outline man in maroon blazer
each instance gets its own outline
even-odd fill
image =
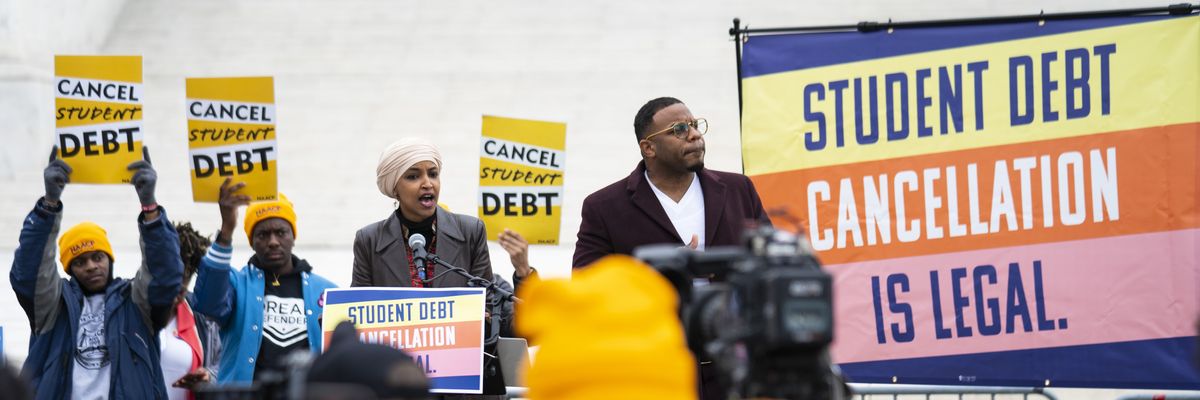
[[[650,101],[640,108],[634,120],[634,129],[643,159],[629,176],[593,193],[585,199],[582,209],[582,220],[572,264],[575,268],[583,267],[608,254],[631,254],[636,247],[650,244],[673,243],[701,250],[714,246],[740,245],[742,232],[750,224],[770,223],[752,182],[745,175],[704,169],[706,120],[695,118],[679,99],[662,97]]]
[[[705,150],[703,136],[707,128],[706,120],[696,118],[678,98],[662,97],[650,101],[641,107],[634,119],[634,129],[643,159],[628,177],[597,191],[586,198],[582,208],[582,220],[573,260],[574,268],[584,267],[609,253],[631,254],[636,247],[651,244],[672,243],[700,250],[714,246],[741,245],[742,233],[749,224],[771,224],[751,181],[745,175],[704,169]],[[708,362],[700,362],[701,399],[723,399],[728,391],[717,382],[715,368]]]

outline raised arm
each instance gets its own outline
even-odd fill
[[[60,199],[72,171],[71,167],[57,157],[58,151],[56,146],[51,153],[48,164],[44,171],[45,194],[35,205],[24,221],[10,274],[10,283],[34,333],[44,333],[51,330],[60,308],[62,284],[55,259],[56,251],[55,239],[60,228],[62,206]]]
[[[510,255],[510,261],[514,269],[512,277],[512,283],[514,294],[516,289],[520,287],[523,281],[531,276],[536,277],[536,270],[529,264],[528,257],[528,242],[517,232],[510,229],[506,229],[498,234],[497,243]]]
[[[230,264],[232,252],[232,235],[237,223],[238,207],[248,204],[250,200],[249,195],[234,193],[246,185],[243,183],[231,184],[231,179],[227,178],[221,185],[218,203],[222,222],[220,231],[198,268],[194,291],[197,302],[193,305],[197,311],[213,319],[223,326],[227,324],[237,300],[236,293],[232,287],[232,270]]]
[[[236,301],[236,293],[232,288],[232,271],[230,264],[232,250],[227,243],[223,246],[220,240],[216,240],[210,247],[207,253],[202,259],[197,271],[194,293],[196,301],[193,305],[194,310],[209,317],[220,325],[225,326],[233,312],[233,308]]]
[[[178,234],[155,199],[155,191],[157,175],[151,164],[147,148],[143,147],[144,159],[130,164],[127,168],[134,171],[131,181],[139,198],[142,211],[137,220],[141,239],[142,263],[132,283],[132,298],[148,325],[156,331],[165,326],[169,321],[174,300],[181,290],[183,266],[178,243]]]
[[[55,320],[60,310],[62,285],[56,260],[56,245],[54,239],[58,234],[61,218],[62,206],[60,202],[54,207],[47,206],[44,199],[40,199],[24,221],[10,274],[10,283],[19,303],[29,320],[30,326],[34,333],[45,333],[52,329]]]
[[[151,326],[156,331],[162,328],[169,322],[175,299],[181,290],[183,267],[178,241],[178,235],[162,208],[158,207],[154,212],[159,215],[152,220],[147,219],[148,212],[143,212],[139,217],[138,224],[141,236],[142,263],[133,281],[132,290],[132,299]]]

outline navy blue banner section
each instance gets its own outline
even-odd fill
[[[475,390],[480,389],[481,385],[479,376],[454,376],[450,377],[440,377],[430,378],[433,387],[445,389],[468,390]]]
[[[1153,21],[1177,17],[1171,16],[1139,16],[1132,17],[1050,21],[1040,26],[1034,22],[965,26],[950,28],[907,28],[888,33],[884,30],[866,33],[849,32],[806,33],[752,36],[743,46],[742,79],[768,74],[953,48],[1022,39]],[[798,40],[797,35],[802,35],[804,40]]]
[[[840,364],[848,381],[862,383],[881,383],[1045,387],[1049,380],[1049,387],[1110,388],[1200,390],[1200,370],[1198,370],[1197,337],[1176,338],[1051,348],[910,359]],[[1131,365],[1143,365],[1146,367],[1132,370],[1123,367]],[[1158,360],[1153,365],[1143,360]]]

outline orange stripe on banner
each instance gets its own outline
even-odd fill
[[[418,348],[424,350],[467,348],[477,348],[481,346],[482,328],[479,321],[468,321],[464,322],[429,324],[372,328],[358,327],[360,341],[368,343],[375,343],[402,349],[409,349]],[[329,343],[332,332],[325,332],[325,343]]]
[[[1052,140],[761,175],[752,178],[767,208],[786,207],[808,233],[823,262],[831,264],[1153,232],[1200,227],[1197,196],[1200,123],[1190,123]]]

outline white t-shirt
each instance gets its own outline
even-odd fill
[[[646,178],[668,217],[685,245],[689,243],[695,234],[698,239],[698,245],[696,250],[705,250],[705,210],[702,189],[697,175],[693,172],[693,179],[688,189],[678,203],[657,188],[646,173]]]
[[[161,366],[168,399],[175,400],[186,400],[188,391],[182,388],[172,387],[173,383],[190,372],[192,361],[192,350],[189,344],[178,337],[176,319],[172,318],[169,324],[159,332],[159,336],[161,348]]]
[[[75,363],[72,374],[72,399],[106,399],[109,395],[111,379],[111,360],[108,352],[105,319],[105,293],[86,296],[80,316],[74,359]]]

